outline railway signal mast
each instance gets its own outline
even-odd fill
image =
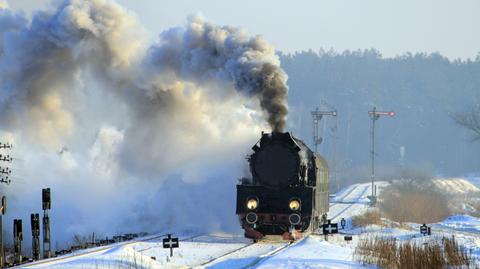
[[[318,145],[322,143],[322,139],[319,135],[319,130],[318,125],[323,116],[337,116],[337,112],[336,110],[326,111],[320,111],[318,107],[317,106],[316,110],[311,112],[311,113],[313,120],[313,139],[314,149],[315,153],[318,153]]]
[[[368,111],[368,113],[372,121],[371,136],[371,173],[372,189],[372,193],[370,197],[369,195],[369,198],[372,204],[375,204],[377,199],[376,194],[376,190],[374,182],[375,180],[375,168],[374,164],[375,158],[375,123],[380,117],[381,116],[387,116],[391,117],[395,116],[395,112],[393,111],[377,111],[375,106],[372,111]]]
[[[43,258],[51,258],[52,256],[51,249],[50,224],[50,220],[48,214],[48,212],[51,208],[51,195],[50,188],[45,188],[47,189],[42,189],[42,208],[44,212],[43,221]]]

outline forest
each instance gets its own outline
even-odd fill
[[[417,176],[462,176],[480,172],[480,142],[474,140],[474,133],[456,123],[453,116],[479,106],[480,102],[480,55],[476,59],[452,60],[437,53],[407,53],[391,58],[382,57],[381,53],[375,49],[339,52],[321,49],[317,51],[310,50],[289,54],[279,53],[282,66],[288,75],[290,113],[288,123],[289,129],[312,146],[312,117],[310,112],[318,107],[322,110],[337,109],[338,118],[324,117],[320,124],[323,141],[319,148],[320,153],[328,159],[332,170],[337,172],[339,178],[345,178],[354,173],[364,178],[370,177],[370,145],[371,121],[367,113],[375,106],[378,110],[395,111],[395,117],[381,117],[376,123],[376,160],[379,178],[399,177],[398,172],[408,177],[413,174]]]

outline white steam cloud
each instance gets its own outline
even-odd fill
[[[0,141],[15,143],[13,184],[2,187],[10,202],[8,218],[23,218],[27,225],[29,213],[40,211],[41,187],[51,187],[53,200],[52,220],[54,237],[61,243],[76,233],[83,234],[92,232],[109,233],[137,230],[154,231],[176,227],[183,228],[191,226],[207,229],[236,229],[237,225],[234,213],[234,185],[237,178],[243,175],[244,156],[261,131],[270,127],[274,132],[283,130],[286,114],[286,78],[273,47],[260,37],[250,37],[241,29],[213,24],[200,17],[189,17],[186,26],[169,29],[161,34],[158,42],[150,47],[146,43],[145,32],[133,15],[111,0],[66,0],[53,10],[36,12],[30,21],[22,15],[9,10],[6,1],[0,1]]]
[[[8,2],[5,1],[7,0],[0,0],[0,9],[7,9],[9,7]]]

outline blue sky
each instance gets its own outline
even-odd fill
[[[173,1],[153,0],[118,0],[116,1],[134,12],[153,37],[166,28],[184,23],[187,15],[200,13],[213,22],[243,27],[250,33],[263,35],[279,49],[288,52],[307,49],[317,50],[322,47],[326,49],[332,48],[336,50],[376,48],[385,56],[394,56],[408,51],[415,52],[439,52],[450,58],[475,58],[480,51],[480,1],[476,0],[404,0],[400,1],[378,0],[306,0],[302,1],[262,0],[223,1],[217,0],[177,0]],[[48,7],[49,0],[8,0],[12,9],[25,10],[29,15],[32,10]]]

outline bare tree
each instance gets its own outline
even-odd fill
[[[469,110],[462,112],[458,112],[451,114],[452,119],[459,125],[474,132],[474,137],[473,135],[472,141],[476,141],[480,140],[480,105],[475,105],[477,106],[472,106]]]

